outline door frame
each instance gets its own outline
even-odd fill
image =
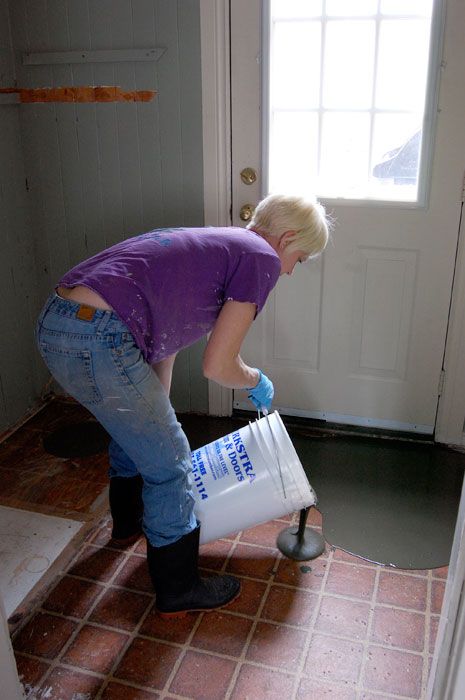
[[[3,598],[0,593],[0,676],[2,680],[2,689],[5,694],[4,697],[12,698],[10,700],[24,700],[25,696],[24,688],[19,679],[16,663],[10,636]]]
[[[231,153],[230,144],[231,134],[230,99],[229,0],[200,0],[201,54],[202,89],[203,148],[204,226],[231,226]],[[209,415],[228,416],[232,414],[233,391],[208,380]]]
[[[230,0],[200,0],[202,86],[204,182],[204,201],[205,225],[228,226],[231,222],[231,168],[230,71],[229,12]],[[462,219],[461,230],[458,235],[457,256],[443,366],[445,371],[443,384],[438,401],[438,409],[435,430],[435,441],[446,444],[464,446],[465,392],[465,312],[465,225]],[[232,391],[209,381],[209,414],[223,416],[232,414]],[[462,198],[465,199],[465,179]]]

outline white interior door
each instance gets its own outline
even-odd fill
[[[332,422],[374,426],[432,434],[435,425],[459,228],[465,157],[465,91],[463,87],[465,52],[462,29],[465,25],[465,4],[449,0],[444,4],[430,0],[270,0],[232,0],[231,5],[232,171],[232,224],[241,226],[240,211],[243,204],[255,204],[271,190],[316,194],[336,222],[331,241],[321,260],[300,266],[292,278],[281,278],[263,313],[257,319],[243,349],[244,360],[265,370],[275,384],[275,407],[288,414],[325,419]],[[415,147],[412,178],[412,156],[394,166],[395,147]],[[256,182],[247,185],[240,173],[249,166],[259,174]],[[243,392],[234,392],[234,406],[251,409]]]

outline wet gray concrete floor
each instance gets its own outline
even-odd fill
[[[293,428],[288,423],[288,431],[310,482],[319,499],[318,508],[323,516],[323,534],[330,544],[370,561],[406,569],[430,569],[445,566],[449,561],[465,467],[465,454],[443,446],[427,443],[316,432],[299,427]],[[241,427],[247,422],[241,418],[217,418],[184,414],[179,417],[193,450]]]

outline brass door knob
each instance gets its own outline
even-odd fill
[[[254,211],[254,207],[250,204],[246,204],[241,207],[240,212],[240,219],[245,222],[248,222],[252,217]]]
[[[249,185],[253,184],[257,179],[257,175],[256,171],[252,168],[250,167],[246,167],[241,171],[240,176],[243,183]]]

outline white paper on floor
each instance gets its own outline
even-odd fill
[[[84,524],[78,521],[0,506],[0,589],[7,615],[11,614],[52,564]]]

